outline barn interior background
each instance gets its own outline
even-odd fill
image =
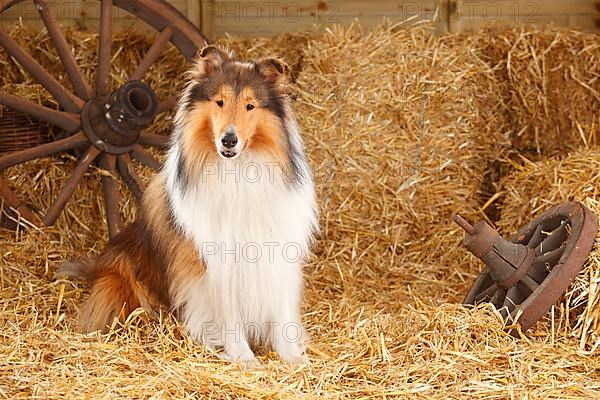
[[[324,27],[340,24],[346,25],[357,19],[365,27],[378,26],[384,17],[395,23],[410,20],[416,21],[427,20],[433,21],[437,32],[458,32],[471,29],[478,29],[494,24],[516,25],[521,24],[537,25],[552,24],[586,30],[596,30],[600,28],[600,8],[598,0],[495,0],[429,0],[425,1],[397,0],[358,0],[336,1],[313,0],[277,1],[195,0],[172,0],[168,2],[177,8],[209,38],[218,38],[227,34],[239,36],[269,36],[280,33],[313,30],[316,26]],[[53,2],[56,17],[61,23],[77,25],[82,28],[94,28],[100,14],[99,2],[95,0],[58,0]],[[2,16],[3,23],[9,23],[21,19],[28,24],[41,24],[39,15],[32,1],[21,4]],[[144,29],[143,23],[124,12],[115,13],[114,24],[125,26],[132,26],[136,29]]]
[[[293,67],[293,94],[318,190],[322,233],[306,271],[304,319],[311,336],[308,365],[289,367],[271,355],[262,358],[264,368],[247,372],[221,361],[190,340],[169,314],[155,322],[141,311],[106,335],[76,333],[76,306],[86,294],[83,283],[51,279],[56,266],[64,260],[98,252],[108,237],[102,186],[112,172],[92,164],[52,227],[33,227],[3,202],[5,227],[0,232],[0,354],[0,396],[5,398],[126,397],[138,398],[195,397],[294,398],[298,396],[337,398],[596,398],[600,384],[600,240],[573,285],[542,322],[516,338],[507,334],[502,316],[489,304],[466,310],[460,303],[483,265],[460,246],[464,232],[450,221],[458,211],[471,221],[484,219],[508,236],[548,207],[575,198],[600,215],[600,46],[598,1],[313,1],[275,2],[178,0],[170,2],[211,39],[234,49],[242,57],[283,55]],[[38,216],[43,216],[77,168],[78,152],[65,152],[2,168],[2,193],[16,196]],[[94,81],[98,47],[99,0],[50,2],[86,80]],[[24,1],[0,14],[1,28],[67,88],[70,84],[33,1]],[[137,18],[114,6],[110,78],[114,86],[123,84],[144,58],[157,34]],[[4,92],[58,110],[60,104],[5,50],[0,51],[0,85]],[[143,78],[162,99],[181,83],[186,59],[173,47],[167,47]],[[30,144],[56,139],[61,129],[12,114],[2,106],[0,127],[36,127]],[[118,211],[125,221],[137,213],[135,195],[127,184],[118,183]],[[168,136],[173,111],[160,113],[148,129],[154,135]],[[154,171],[134,160],[132,165],[142,187]],[[15,150],[4,134],[1,157]],[[147,149],[148,155],[160,161],[160,149]]]

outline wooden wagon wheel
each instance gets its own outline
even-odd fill
[[[167,137],[153,134],[144,130],[157,114],[172,109],[176,104],[176,94],[164,99],[157,100],[152,88],[140,81],[170,42],[189,60],[207,41],[206,37],[171,5],[161,0],[100,0],[99,43],[95,82],[87,82],[78,65],[49,5],[48,0],[0,0],[0,14],[17,4],[26,1],[33,1],[38,11],[62,63],[72,87],[72,92],[60,83],[9,36],[6,31],[0,28],[0,45],[36,79],[60,104],[62,110],[54,110],[0,90],[0,104],[28,114],[62,128],[68,134],[64,138],[32,148],[11,153],[0,157],[0,170],[34,159],[69,150],[76,150],[80,161],[71,176],[40,221],[46,225],[54,224],[88,168],[94,163],[109,172],[112,177],[120,176],[138,200],[142,194],[142,188],[130,164],[132,158],[151,168],[158,168],[159,164],[142,146],[161,146],[166,145]],[[110,79],[113,6],[121,8],[153,27],[158,33],[152,45],[124,85],[111,91]],[[102,176],[102,187],[110,237],[117,234],[121,226],[121,219],[118,207],[120,198],[118,184],[111,177]],[[0,179],[0,195],[27,219],[36,218],[30,208],[16,197]]]

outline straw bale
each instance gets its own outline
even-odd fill
[[[291,34],[289,33],[284,33],[271,37],[266,38],[256,37],[241,37],[229,36],[218,39],[216,43],[234,52],[235,55],[241,59],[251,59],[255,60],[264,57],[278,57],[283,59],[290,67],[290,77],[292,82],[296,81],[303,68],[304,50],[308,42],[317,37],[316,33],[312,32],[299,32]]]
[[[600,144],[600,79],[600,37],[598,33],[581,32],[556,28],[517,27],[505,29],[491,29],[467,37],[468,45],[481,48],[481,57],[494,69],[500,83],[490,95],[496,97],[496,103],[505,115],[505,123],[497,128],[510,134],[513,148],[522,153],[554,155],[563,151]]]
[[[460,40],[433,38],[427,25],[406,30],[384,25],[367,33],[355,27],[331,30],[319,37],[294,36],[256,40],[254,47],[246,40],[227,38],[222,42],[250,55],[280,55],[302,67],[293,93],[318,191],[322,231],[307,271],[302,315],[311,338],[307,365],[287,366],[272,354],[259,356],[264,367],[243,372],[192,341],[173,317],[165,314],[155,322],[142,312],[136,312],[122,325],[115,325],[106,335],[76,333],[76,307],[87,294],[84,284],[67,280],[51,281],[55,268],[65,259],[99,251],[106,237],[97,169],[91,170],[55,226],[15,233],[0,229],[0,397],[5,398],[325,398],[436,398],[451,399],[530,398],[593,399],[600,388],[600,361],[578,347],[579,341],[545,320],[520,340],[507,335],[500,315],[488,304],[469,309],[457,304],[443,304],[463,296],[479,266],[458,245],[462,233],[447,221],[458,210],[471,218],[484,217],[482,189],[496,157],[506,152],[506,140],[496,132],[498,113],[485,107],[498,80],[478,51]],[[68,155],[38,160],[7,170],[2,176],[40,210],[47,206],[75,164]],[[155,71],[161,83],[172,84],[171,72],[182,66],[168,59]],[[127,69],[141,56],[123,39],[121,49]],[[130,219],[136,211],[130,197],[121,207]],[[95,40],[92,34],[72,32],[77,41]],[[426,98],[422,135],[420,127],[424,93]],[[0,69],[7,69],[4,54],[0,52]],[[146,180],[152,171],[139,171]],[[31,82],[22,82],[25,91]]]
[[[596,148],[572,153],[565,157],[548,159],[538,162],[526,160],[519,164],[514,164],[515,170],[502,181],[503,194],[501,218],[498,222],[498,226],[508,237],[540,213],[553,206],[571,200],[581,201],[600,217],[600,149]],[[557,329],[563,329],[580,341],[581,348],[595,352],[600,346],[600,236],[586,265],[566,295],[557,306],[560,313],[558,321],[562,326]]]
[[[346,29],[331,29],[320,39],[309,44],[304,56],[303,72],[297,81],[298,93],[297,110],[308,138],[308,150],[317,175],[318,193],[325,214],[324,235],[335,243],[344,260],[350,281],[359,273],[373,276],[390,275],[399,263],[402,271],[410,270],[415,286],[424,281],[430,291],[437,281],[439,296],[447,296],[454,290],[446,283],[452,275],[462,286],[464,273],[473,269],[459,244],[463,234],[451,221],[452,214],[460,212],[471,218],[486,217],[478,208],[483,203],[481,193],[488,167],[508,147],[505,138],[493,130],[497,115],[482,106],[487,100],[481,88],[492,90],[494,76],[484,62],[478,59],[470,47],[446,45],[445,39],[434,38],[426,25],[408,30],[384,25],[370,32],[363,32],[357,25]]]

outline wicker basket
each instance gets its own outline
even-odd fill
[[[38,120],[18,111],[6,108],[0,108],[0,153],[8,153],[33,147],[37,145],[49,142],[51,135],[51,126],[44,121]]]

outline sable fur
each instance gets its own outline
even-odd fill
[[[81,308],[80,323],[84,331],[104,330],[117,318],[122,322],[135,308],[142,307],[152,314],[156,314],[160,308],[171,309],[171,300],[170,293],[177,293],[179,287],[185,279],[202,274],[205,268],[197,255],[198,253],[192,242],[184,237],[180,231],[175,228],[168,214],[168,208],[164,191],[164,181],[159,174],[153,180],[145,192],[142,207],[142,216],[129,225],[108,243],[104,251],[94,260],[69,261],[61,265],[55,275],[84,278],[91,283],[91,294]],[[182,270],[181,266],[190,266]]]

